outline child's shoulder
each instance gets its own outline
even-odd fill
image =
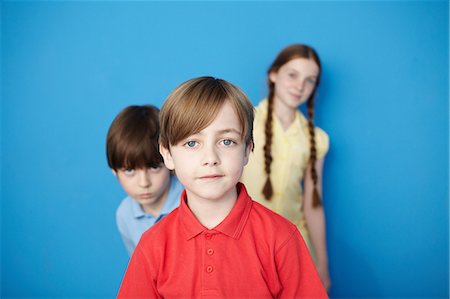
[[[127,215],[131,213],[133,209],[134,200],[129,196],[127,196],[122,200],[117,208],[116,212],[116,216],[121,217],[119,216]]]
[[[315,124],[314,127],[315,134],[316,139],[318,138],[322,139],[326,139],[327,144],[328,142],[329,136],[325,130]],[[298,111],[297,114],[303,127],[307,128],[308,126],[308,121],[305,115],[300,111]]]
[[[169,235],[174,233],[174,226],[178,226],[178,213],[179,208],[177,207],[168,214],[166,216],[156,223],[142,234],[141,240],[144,244],[149,242],[153,244],[157,240],[158,242],[163,240],[169,236]]]
[[[287,219],[279,214],[276,213],[270,209],[266,207],[260,203],[252,199],[253,201],[253,208],[255,212],[256,213],[262,216],[267,216],[259,220],[262,221],[269,223],[268,224],[272,223],[288,227],[295,227],[295,225]]]
[[[289,237],[294,232],[297,230],[297,227],[290,221],[286,218],[274,212],[268,208],[257,202],[253,200],[253,213],[251,221],[254,225],[261,225],[264,229],[266,233],[270,231],[279,236]]]
[[[292,242],[297,242],[301,237],[296,226],[286,218],[272,211],[254,200],[252,206],[252,211],[249,218],[247,234],[252,235],[252,237],[260,249],[269,252],[277,252],[287,244],[292,244]]]

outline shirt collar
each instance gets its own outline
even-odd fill
[[[298,134],[303,128],[307,128],[308,124],[306,119],[303,115],[299,110],[297,110],[295,116],[295,118],[293,122],[286,132],[286,134]],[[281,124],[278,119],[274,116],[275,117],[277,122],[281,129]]]
[[[306,127],[307,129],[308,125],[308,122],[302,112],[301,112],[297,109],[295,116],[294,122],[286,132],[286,133],[290,134],[294,134],[298,133],[298,131]],[[260,103],[257,108],[258,112],[261,113],[264,119],[264,123],[267,118],[268,102],[268,98],[264,98]],[[278,119],[274,112],[273,113],[273,119],[276,125],[275,125],[280,132],[284,133],[284,132]]]
[[[236,187],[238,191],[238,197],[234,206],[230,212],[222,222],[212,229],[213,230],[224,234],[235,239],[239,238],[246,223],[252,206],[252,201],[247,192],[245,187],[242,183],[238,183]],[[184,190],[181,196],[181,201],[179,210],[181,222],[186,234],[186,239],[188,240],[198,235],[208,229],[201,224],[196,218],[187,205],[186,200],[186,191]]]
[[[130,197],[131,201],[131,205],[133,217],[136,218],[140,218],[145,216],[146,215],[141,206],[136,200]]]

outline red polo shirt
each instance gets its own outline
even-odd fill
[[[244,185],[239,183],[237,187],[239,194],[235,205],[229,214],[221,223],[211,230],[204,227],[192,213],[186,203],[186,192],[182,193],[180,206],[143,234],[129,263],[117,298],[327,298],[327,294],[323,287],[304,242],[295,225],[284,218],[253,201],[248,195]]]

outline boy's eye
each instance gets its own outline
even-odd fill
[[[134,174],[135,170],[131,168],[125,168],[123,171],[125,175],[130,176]]]
[[[152,167],[150,169],[151,172],[158,172],[160,169],[161,171],[162,165],[161,163],[160,165]]]
[[[184,143],[184,147],[185,146],[189,148],[194,148],[199,144],[195,141],[186,141],[188,142]]]
[[[237,143],[230,139],[225,139],[221,142],[226,146],[230,146],[234,144],[235,144]]]

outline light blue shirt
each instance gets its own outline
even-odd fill
[[[125,246],[130,256],[131,256],[142,234],[178,206],[180,202],[180,196],[184,188],[178,180],[176,176],[171,176],[170,188],[165,202],[158,216],[154,216],[144,212],[140,204],[135,200],[129,196],[122,200],[116,212],[116,220],[117,226]]]

